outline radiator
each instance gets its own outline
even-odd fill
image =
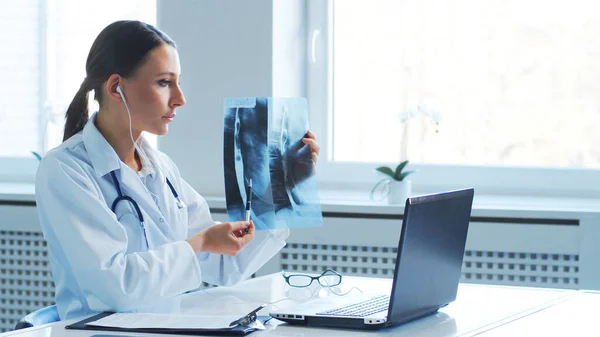
[[[508,214],[502,217],[474,216],[471,221],[461,276],[461,282],[473,283],[577,289],[600,289],[600,260],[600,251],[595,242],[600,239],[600,225],[597,216],[570,214],[564,218],[543,216],[533,217],[512,217]],[[283,270],[316,273],[331,268],[345,275],[392,278],[402,221],[399,215],[324,212],[324,223],[322,227],[293,229],[287,245],[256,274],[263,275]],[[18,319],[39,308],[54,304],[54,288],[47,259],[46,245],[38,225],[35,207],[13,207],[9,210],[2,205],[0,220],[0,331],[11,331]],[[214,220],[226,221],[223,209],[215,209],[213,215]]]
[[[0,230],[0,331],[9,331],[13,329],[17,321],[27,314],[37,309],[54,304],[54,285],[47,256],[46,244],[41,232],[12,231]]]
[[[479,217],[471,220],[460,281],[470,283],[557,288],[580,289],[580,228],[578,220],[489,218]],[[294,229],[276,264],[271,263],[269,272],[281,270],[318,273],[330,268],[346,275],[392,278],[395,264],[402,219],[378,219],[376,215],[370,218],[345,217],[340,214],[326,218],[322,227],[307,229]]]

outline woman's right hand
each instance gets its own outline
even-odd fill
[[[227,222],[214,225],[186,240],[192,247],[196,253],[206,252],[222,254],[230,256],[234,256],[254,238],[255,227],[252,221],[238,221],[236,222]],[[242,234],[245,229],[248,229],[247,233]]]

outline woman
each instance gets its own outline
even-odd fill
[[[151,148],[141,135],[143,131],[159,135],[166,134],[178,108],[186,103],[179,84],[180,64],[174,42],[153,26],[136,21],[120,21],[107,26],[94,41],[86,62],[86,77],[68,109],[63,143],[48,153],[40,163],[36,179],[36,198],[41,226],[48,244],[50,261],[56,288],[56,301],[61,320],[103,311],[177,312],[181,294],[200,287],[203,282],[220,285],[231,285],[250,276],[284,246],[289,230],[255,232],[254,223],[243,221],[215,224],[211,217],[206,201],[182,179],[177,168],[168,156]],[[92,89],[101,108],[88,119],[87,95]],[[315,163],[319,148],[312,134],[304,140],[314,153]]]

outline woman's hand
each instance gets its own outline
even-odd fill
[[[309,145],[311,152],[312,156],[312,160],[314,164],[315,169],[316,169],[317,161],[320,150],[320,147],[316,140],[316,136],[315,135],[312,131],[308,130],[306,134],[306,137],[302,138],[302,142],[307,145]]]
[[[239,221],[235,222],[229,222],[217,224],[212,226],[192,237],[186,240],[192,247],[196,253],[202,252],[206,252],[222,254],[230,256],[234,256],[254,238],[255,227],[252,221]],[[243,234],[244,229],[248,229],[247,233]]]

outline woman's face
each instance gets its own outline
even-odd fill
[[[137,70],[133,76],[123,80],[122,89],[131,113],[133,132],[137,133],[144,131],[158,135],[165,135],[168,130],[168,124],[172,122],[176,114],[176,108],[183,106],[186,102],[182,91],[179,85],[180,69],[179,57],[175,48],[167,44],[162,44],[154,49],[148,54],[147,59]]]

